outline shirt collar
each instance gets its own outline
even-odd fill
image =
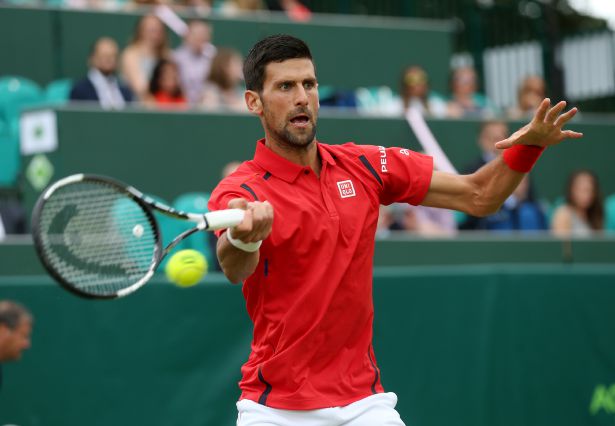
[[[269,172],[285,181],[290,183],[294,182],[302,171],[310,169],[309,167],[296,164],[277,154],[270,149],[265,144],[264,138],[257,142],[254,160],[258,165]],[[330,153],[326,150],[325,146],[315,141],[317,144],[318,152],[322,161],[332,165],[336,164],[334,159]]]

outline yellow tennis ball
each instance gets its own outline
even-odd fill
[[[180,287],[189,287],[197,284],[208,271],[208,266],[206,258],[198,251],[190,249],[179,251],[171,256],[165,268],[165,272],[168,280]]]

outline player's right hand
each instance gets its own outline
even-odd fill
[[[260,202],[259,201],[251,202],[243,198],[235,198],[228,203],[228,209],[241,209],[246,211],[242,222],[230,230],[231,234],[234,239],[238,239],[246,243],[257,242],[263,240],[268,237],[271,232],[272,228],[274,213],[273,207],[268,201]]]

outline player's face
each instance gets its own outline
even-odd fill
[[[30,338],[32,327],[31,321],[26,319],[22,319],[14,330],[7,329],[2,331],[6,332],[6,336],[3,340],[3,358],[6,360],[11,361],[20,360],[22,352],[30,347]]]
[[[261,115],[266,133],[277,142],[290,147],[301,148],[309,146],[313,141],[315,136],[319,102],[316,77],[312,61],[308,59],[291,59],[281,62],[274,62],[267,65],[265,71],[265,79],[260,97],[262,109]]]

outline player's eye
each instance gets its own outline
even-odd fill
[[[308,90],[313,89],[315,86],[315,82],[311,81],[307,81],[306,83],[305,81],[303,85],[306,90]]]
[[[279,87],[281,90],[289,90],[291,88],[291,84],[287,82],[284,82],[280,84]]]

